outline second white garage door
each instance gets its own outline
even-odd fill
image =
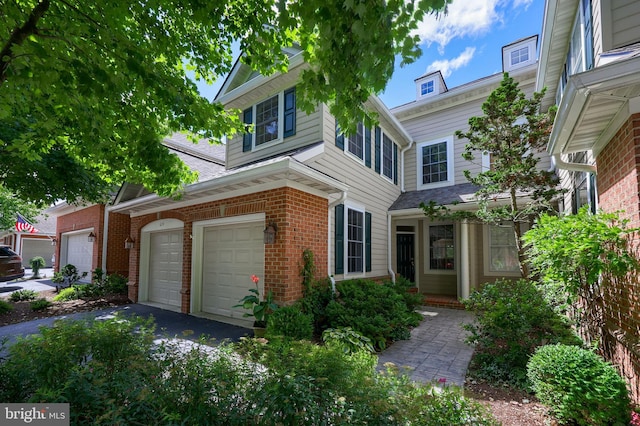
[[[246,311],[241,308],[232,308],[239,300],[249,293],[249,289],[255,287],[250,277],[254,274],[260,277],[260,289],[264,279],[264,250],[263,235],[264,221],[213,226],[204,228],[203,243],[202,311],[208,313],[241,319]]]
[[[148,301],[180,308],[181,304],[182,268],[183,244],[183,232],[181,228],[180,230],[160,232],[154,232],[150,234],[149,270],[148,280]]]
[[[93,259],[94,242],[88,241],[90,231],[66,235],[66,256],[63,257],[61,265],[71,264],[75,266],[80,274],[86,271],[87,275],[82,281],[88,282],[91,280]]]

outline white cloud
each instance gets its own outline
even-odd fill
[[[426,74],[439,70],[442,74],[445,79],[452,74],[452,72],[466,65],[470,62],[474,55],[476,48],[474,47],[467,47],[458,57],[448,60],[439,60],[435,61],[427,67]]]
[[[497,8],[504,1],[498,0],[455,0],[448,6],[447,14],[433,15],[428,15],[414,32],[420,37],[421,41],[429,46],[433,43],[437,43],[442,54],[445,47],[453,38],[459,38],[467,36],[478,36],[486,33],[497,23],[502,23],[502,13]],[[514,0],[518,4],[526,4],[532,0]]]
[[[520,8],[524,8],[525,11],[531,4],[532,4],[533,0],[514,0],[513,8],[515,9]]]

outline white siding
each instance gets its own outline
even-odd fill
[[[636,0],[611,0],[611,9],[612,23],[611,27],[612,33],[612,48],[622,47],[640,41],[640,3]]]

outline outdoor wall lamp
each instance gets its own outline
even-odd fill
[[[55,237],[51,238],[51,244],[52,246],[56,246],[57,244],[57,239],[58,238]]]
[[[135,240],[132,237],[128,236],[125,240],[124,245],[125,249],[130,250],[128,249],[133,249],[135,244]]]
[[[95,242],[96,238],[96,234],[92,231],[88,236],[88,242],[93,242],[91,243]]]
[[[277,225],[273,222],[272,222],[265,228],[264,233],[264,244],[273,244],[275,241],[276,234],[278,229]]]

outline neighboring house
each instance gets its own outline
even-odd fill
[[[473,195],[477,189],[464,177],[463,170],[469,170],[474,175],[491,167],[489,154],[478,153],[476,161],[472,162],[462,159],[462,153],[468,140],[455,138],[456,130],[467,131],[469,117],[484,115],[481,107],[491,92],[499,86],[504,74],[498,73],[449,90],[440,72],[436,71],[415,79],[417,100],[391,110],[411,137],[412,145],[402,153],[403,174],[402,185],[403,194],[394,202],[389,211],[392,227],[391,244],[395,247],[393,264],[398,272],[416,282],[420,292],[431,295],[447,295],[462,299],[483,283],[502,277],[520,277],[519,265],[513,232],[510,227],[484,225],[479,223],[430,221],[419,206],[433,201],[457,210],[473,210],[478,207]],[[503,70],[516,80],[527,96],[531,96],[535,85],[537,60],[537,35],[503,46]],[[549,156],[542,154],[539,166],[544,169],[550,168]]]
[[[90,280],[95,269],[99,268],[108,273],[129,276],[129,249],[125,246],[125,242],[135,245],[135,240],[131,239],[129,215],[111,211],[114,204],[149,194],[141,185],[124,184],[112,197],[112,201],[107,204],[75,205],[64,202],[50,208],[47,213],[57,218],[55,237],[57,244],[55,257],[57,261],[55,266],[57,270],[67,264],[74,264],[80,273],[87,272],[86,281]],[[187,140],[183,135],[176,134],[164,140],[164,145],[173,153],[177,155],[194,170],[199,171],[199,180],[209,179],[214,172],[224,168],[224,151],[219,147],[210,146],[205,142],[196,145]]]
[[[622,210],[633,227],[640,226],[640,158],[638,154],[640,146],[640,24],[640,2],[615,0],[546,0],[537,88],[548,87],[544,107],[558,104],[558,111],[548,149],[555,160],[564,186],[571,190],[565,201],[564,210],[570,212],[585,204],[609,212]],[[605,337],[611,360],[621,367],[621,371],[629,383],[636,403],[640,401],[640,353],[638,349],[640,290],[639,283],[621,282],[622,287],[613,289],[608,295]]]
[[[12,249],[22,257],[22,263],[25,268],[30,268],[29,260],[34,257],[41,256],[45,261],[45,267],[49,268],[53,267],[55,248],[55,239],[56,225],[55,218],[50,217],[46,212],[37,216],[31,224],[39,231],[35,233],[20,232],[15,229],[10,230],[0,233],[0,238],[3,244],[10,245]]]

